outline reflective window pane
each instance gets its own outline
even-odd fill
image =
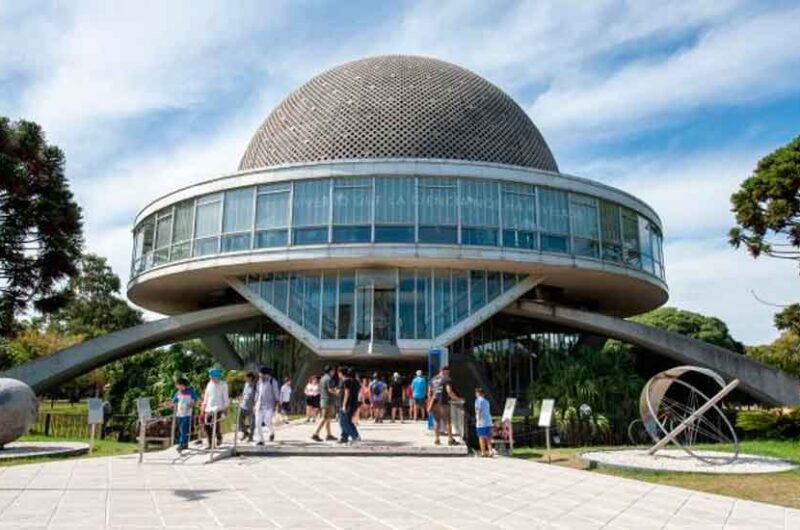
[[[454,314],[454,324],[469,316],[469,284],[470,280],[468,271],[457,270],[452,272],[452,283]]]
[[[565,253],[569,253],[569,239],[565,236],[555,236],[548,234],[541,234],[541,250],[549,252]]]
[[[470,271],[470,295],[471,299],[470,308],[470,312],[473,313],[482,308],[486,303],[486,276],[485,271],[479,270]]]
[[[418,339],[430,339],[432,330],[432,317],[433,313],[432,306],[432,281],[430,269],[417,270],[416,291],[417,296],[416,303],[416,331]]]
[[[298,245],[324,244],[328,242],[328,230],[327,226],[322,228],[304,228],[302,229],[298,228],[293,231],[293,244]]]
[[[289,279],[287,273],[275,273],[274,280],[274,299],[273,303],[274,307],[285,314],[287,314],[288,302]]]
[[[330,218],[330,179],[324,179],[322,180],[312,180],[294,182],[293,214],[293,225],[297,227],[310,226],[328,226]]]
[[[333,179],[333,225],[370,225],[372,216],[372,179],[359,177],[357,178],[339,178]]]
[[[231,252],[249,250],[251,241],[251,233],[240,234],[233,234],[222,236],[222,252]]]
[[[371,238],[371,230],[370,226],[333,226],[333,243],[348,243],[369,242]]]
[[[500,295],[501,291],[501,276],[499,272],[495,272],[489,271],[487,274],[487,300],[490,301]]]
[[[392,243],[413,243],[415,235],[414,226],[375,226],[375,242]]]
[[[503,229],[533,231],[536,229],[536,206],[535,187],[531,185],[519,183],[502,183],[502,209]]]
[[[640,255],[638,222],[636,213],[626,208],[622,208],[622,223],[623,251],[625,263],[631,267],[640,268],[641,260]]]
[[[594,198],[576,194],[570,194],[570,213],[572,217],[572,222],[573,236],[579,238],[599,240],[598,211],[597,202]]]
[[[503,230],[503,246],[527,249],[537,249],[537,240],[535,232],[520,230]]]
[[[283,228],[288,226],[289,220],[289,210],[290,188],[288,185],[272,185],[268,186],[260,186],[257,198],[255,226],[257,230],[262,229]]]
[[[415,273],[413,270],[401,269],[399,272],[399,283],[398,287],[399,293],[399,312],[398,316],[399,322],[399,338],[404,339],[415,339]]]
[[[463,226],[472,227],[497,227],[499,222],[499,194],[497,182],[468,179],[461,179],[461,221]]]
[[[218,253],[219,249],[219,237],[213,237],[209,238],[197,239],[194,242],[194,250],[193,252],[194,256],[200,256]]]
[[[253,218],[253,205],[255,188],[250,187],[226,191],[224,197],[224,207],[223,230],[224,233],[247,231],[252,230]]]
[[[188,240],[192,238],[192,223],[194,212],[194,200],[189,200],[177,204],[175,208],[174,219],[174,225],[172,241],[174,243]]]
[[[438,226],[419,226],[419,243],[457,244],[458,231],[456,227]]]
[[[305,287],[305,284],[301,273],[295,272],[289,272],[289,308],[288,315],[292,320],[301,325],[302,323]]]
[[[552,234],[565,235],[569,235],[569,223],[568,196],[566,192],[549,188],[539,188],[539,204],[541,209],[540,218],[541,230]]]
[[[490,246],[497,246],[498,242],[498,233],[497,229],[483,228],[466,228],[462,228],[462,244],[467,245]]]
[[[313,335],[318,337],[320,333],[321,301],[322,285],[322,280],[320,272],[308,272],[303,274],[304,280],[303,323],[303,327]]]
[[[456,225],[458,220],[457,189],[457,180],[449,178],[420,177],[419,182],[419,225]]]
[[[284,229],[279,230],[273,230],[257,231],[255,235],[255,248],[259,248],[282,247],[288,245],[288,230]]]
[[[163,248],[169,246],[171,241],[172,221],[172,215],[170,213],[166,215],[160,215],[157,217],[155,238],[155,248]]]
[[[438,336],[452,325],[453,310],[450,271],[437,269],[434,272],[434,336]]]
[[[339,272],[338,320],[338,338],[343,339],[354,339],[355,310],[355,275],[353,270]]]
[[[336,334],[337,286],[338,281],[337,276],[337,271],[324,271],[322,299],[322,329],[321,331],[323,339],[336,339]]]
[[[413,225],[415,221],[415,179],[411,177],[377,177],[375,181],[375,224],[382,224]]]
[[[214,235],[218,235],[220,231],[221,199],[221,195],[214,195],[201,198],[197,202],[195,217],[195,229],[194,234],[195,238],[201,238]]]

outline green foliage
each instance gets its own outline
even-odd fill
[[[800,304],[792,304],[787,306],[781,311],[775,315],[774,322],[777,329],[784,331],[791,331],[796,335],[800,335]]]
[[[720,319],[672,307],[663,307],[633,318],[631,320],[643,324],[670,331],[715,345],[740,353],[746,352],[743,344],[733,339],[726,324]]]
[[[630,351],[612,344],[601,350],[593,348],[580,348],[571,352],[545,351],[538,362],[539,377],[529,390],[532,404],[546,398],[556,398],[556,419],[565,430],[560,433],[571,443],[586,443],[597,440],[598,436],[612,432],[615,437],[623,436],[629,422],[636,416],[638,397],[644,382],[635,372]],[[576,413],[585,404],[591,408],[591,414],[583,415]]]
[[[742,244],[756,258],[763,254],[773,257],[785,259],[800,259],[800,182],[800,135],[786,145],[776,150],[759,161],[753,174],[742,183],[740,189],[731,196],[731,200],[737,224],[729,233],[730,243],[738,249]]]
[[[175,390],[175,381],[182,376],[187,378],[198,393],[202,392],[208,380],[207,369],[215,364],[210,354],[198,340],[172,345],[166,348],[141,353],[106,366],[109,382],[107,397],[115,414],[130,414],[135,412],[135,400],[140,397],[151,397],[154,408],[170,399]]]
[[[49,313],[63,306],[66,301],[58,283],[67,278],[75,276],[83,242],[81,210],[74,200],[64,174],[64,156],[60,149],[47,143],[41,127],[29,121],[11,122],[8,118],[0,117],[0,336],[7,337],[14,328],[16,315],[30,308],[30,302],[40,312]]]
[[[778,439],[793,439],[800,435],[800,406],[790,409],[775,409],[743,410],[738,412],[736,420],[736,427],[753,436],[761,438]]]
[[[86,254],[81,258],[78,268],[78,274],[69,281],[66,295],[68,301],[64,307],[49,317],[49,323],[66,333],[82,335],[88,339],[137,325],[142,322],[141,312],[132,308],[119,296],[121,285],[119,278],[108,265],[106,258],[91,254]]]
[[[768,345],[750,347],[746,350],[748,356],[762,363],[773,366],[795,376],[800,376],[800,336],[792,331],[787,331],[772,343]]]

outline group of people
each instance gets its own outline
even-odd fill
[[[406,407],[412,421],[423,420],[432,414],[434,422],[434,444],[440,445],[440,435],[445,432],[449,446],[458,444],[453,435],[450,402],[460,399],[453,388],[447,365],[429,383],[420,369],[408,384],[396,371],[387,383],[379,373],[374,373],[371,379],[359,377],[354,368],[325,366],[321,377],[312,376],[304,388],[307,422],[319,419],[311,438],[316,442],[337,441],[342,444],[357,444],[362,439],[357,426],[362,419],[370,419],[380,424],[388,411],[391,421],[404,422]],[[279,420],[288,423],[293,389],[291,379],[287,377],[281,386],[268,367],[261,367],[257,374],[247,372],[239,406],[239,423],[236,429],[242,433],[242,439],[261,445],[275,440],[274,423],[277,414]],[[178,449],[183,450],[188,447],[192,414],[196,402],[200,401],[201,419],[210,449],[222,443],[222,430],[219,425],[230,404],[228,387],[219,369],[210,369],[209,382],[200,397],[184,377],[177,380],[177,390],[173,397],[178,430]],[[489,405],[482,388],[475,388],[475,409],[476,427],[482,456],[490,456],[492,422]],[[340,437],[334,437],[331,426],[338,419]],[[320,437],[324,430],[325,438]]]

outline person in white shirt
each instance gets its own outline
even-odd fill
[[[227,383],[221,378],[222,374],[222,370],[213,368],[208,371],[210,379],[205,389],[201,410],[203,411],[205,419],[204,426],[208,441],[208,450],[214,447],[213,440],[214,424],[216,421],[216,446],[221,445],[222,441],[222,435],[220,422],[224,416],[230,403],[228,388]]]
[[[292,382],[290,378],[286,376],[284,383],[280,389],[280,394],[281,414],[284,424],[289,424],[289,416],[292,391]]]
[[[273,417],[275,412],[275,409],[280,400],[280,394],[278,382],[271,376],[271,370],[267,367],[260,367],[260,378],[256,390],[255,405],[257,437],[257,445],[264,446],[264,429],[269,433],[269,442],[274,441]]]

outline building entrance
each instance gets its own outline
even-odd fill
[[[357,276],[356,302],[358,319],[357,323],[356,338],[360,348],[367,344],[367,351],[373,353],[383,350],[389,350],[396,349],[397,332],[396,327],[396,309],[397,305],[396,290],[396,276],[392,271],[359,270]]]

